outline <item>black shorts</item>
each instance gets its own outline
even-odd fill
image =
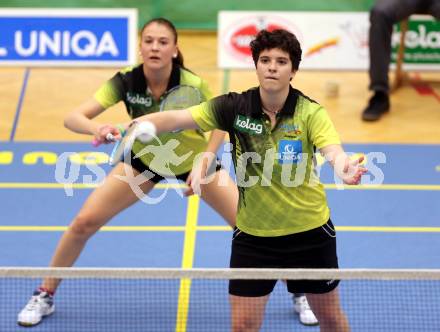
[[[324,225],[306,232],[276,237],[258,237],[243,232],[236,228],[233,234],[230,267],[235,268],[338,268],[338,262],[336,250],[336,235],[333,223],[329,220]],[[277,280],[229,280],[229,294],[246,297],[258,297],[270,294],[275,286]],[[312,293],[319,294],[329,292],[336,288],[339,282],[338,280],[286,280],[289,293]]]
[[[140,173],[142,173],[146,171],[150,173],[154,175],[148,180],[156,184],[165,179],[167,177],[156,173],[143,163],[140,158],[134,158],[135,155],[132,151],[131,154],[130,164],[134,169]],[[213,174],[213,172],[217,172],[218,171],[222,168],[221,165],[220,161],[217,159],[215,164],[213,162],[209,169],[208,174]],[[175,178],[184,182],[185,182],[190,173],[191,172],[185,172],[185,173],[177,175],[175,175]],[[215,165],[215,169],[214,170],[214,165]],[[124,160],[125,162],[125,157]]]

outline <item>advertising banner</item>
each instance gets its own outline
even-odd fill
[[[295,34],[300,42],[303,52],[301,69],[324,70],[366,70],[369,65],[368,41],[369,19],[367,12],[265,12],[223,11],[219,13],[218,54],[218,65],[222,68],[236,68],[249,69],[254,67],[250,52],[249,43],[261,29],[273,30],[279,28],[287,29]],[[411,16],[410,29],[406,35],[406,52],[405,59],[408,63],[407,68],[428,69],[438,69],[440,61],[440,23],[429,16]],[[392,40],[393,52],[392,59],[396,59],[395,53],[400,43],[400,32],[396,24],[393,33]]]
[[[137,9],[131,9],[41,9],[0,9],[0,65],[55,66],[114,66],[118,67],[135,63],[136,59],[137,25]]]

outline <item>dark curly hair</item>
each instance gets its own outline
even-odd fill
[[[300,44],[298,40],[294,34],[286,30],[282,29],[278,29],[270,32],[266,30],[262,30],[258,33],[256,37],[250,44],[253,59],[255,66],[257,66],[258,58],[262,51],[270,49],[278,48],[289,54],[292,65],[293,70],[298,70],[302,52]]]

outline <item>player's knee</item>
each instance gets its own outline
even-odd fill
[[[256,331],[259,329],[259,325],[257,321],[258,320],[253,319],[250,317],[241,317],[233,320],[232,329],[233,332],[239,332]]]
[[[343,311],[339,312],[338,312],[334,310],[323,310],[325,311],[321,312],[318,318],[321,327],[325,327],[331,330],[335,330],[336,331],[339,326],[343,325],[344,317]]]
[[[70,227],[70,230],[77,236],[84,237],[88,237],[94,233],[98,230],[99,230],[101,224],[99,222],[93,215],[94,214],[86,213],[79,213],[75,218],[72,223]]]

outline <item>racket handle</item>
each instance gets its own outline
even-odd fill
[[[112,142],[116,141],[116,140],[113,134],[109,133],[106,136],[106,141]],[[100,145],[104,142],[97,140],[95,137],[92,142],[92,145],[95,147],[101,146]]]

